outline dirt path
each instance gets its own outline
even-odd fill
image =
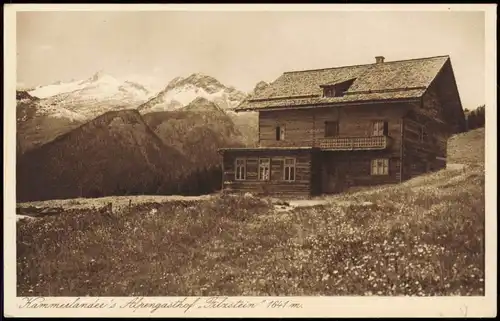
[[[17,214],[16,217],[16,221],[18,221],[24,219],[34,219],[33,217],[24,215]]]
[[[447,163],[446,165],[446,169],[455,170],[462,169],[466,166],[465,164],[455,163]]]

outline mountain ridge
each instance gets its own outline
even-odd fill
[[[155,134],[136,110],[109,111],[108,112],[62,135],[43,145],[33,149],[20,156],[17,166],[17,184],[18,200],[34,200],[76,197],[93,197],[104,195],[169,192],[175,191],[174,185],[185,173],[190,161],[177,151],[167,145]]]

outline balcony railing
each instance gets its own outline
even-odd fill
[[[320,138],[319,141],[318,147],[325,150],[379,150],[387,148],[389,143],[389,137],[385,136],[373,136],[371,137],[340,137]]]

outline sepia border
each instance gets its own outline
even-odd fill
[[[305,317],[422,317],[439,316],[452,317],[496,316],[496,261],[497,250],[496,237],[496,136],[496,4],[393,4],[389,5],[377,4],[350,4],[282,5],[260,4],[253,5],[235,4],[101,4],[5,4],[4,10],[4,206],[4,316],[28,317],[69,316],[179,317]],[[160,10],[195,11],[395,11],[483,11],[485,15],[485,90],[486,116],[485,136],[486,228],[485,297],[425,297],[421,298],[405,297],[297,297],[275,298],[292,302],[300,302],[303,308],[287,309],[269,309],[264,306],[251,309],[239,308],[205,308],[193,309],[186,312],[181,309],[159,309],[153,313],[145,309],[91,309],[63,308],[23,309],[19,307],[26,304],[23,298],[16,297],[16,270],[15,163],[15,123],[16,49],[16,11],[72,11],[156,11]],[[249,302],[261,302],[274,297],[231,297],[232,302],[240,299]],[[114,302],[123,305],[132,299],[125,297],[106,298],[102,297],[101,302]],[[176,297],[146,297],[149,302],[169,302],[180,299]],[[47,302],[71,303],[76,298],[46,298]],[[90,303],[95,302],[97,298],[85,297],[80,300]]]

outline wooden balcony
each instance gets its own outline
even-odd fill
[[[317,146],[324,150],[381,150],[385,149],[389,146],[389,142],[390,138],[387,136],[374,136],[370,137],[336,137],[320,138]]]

